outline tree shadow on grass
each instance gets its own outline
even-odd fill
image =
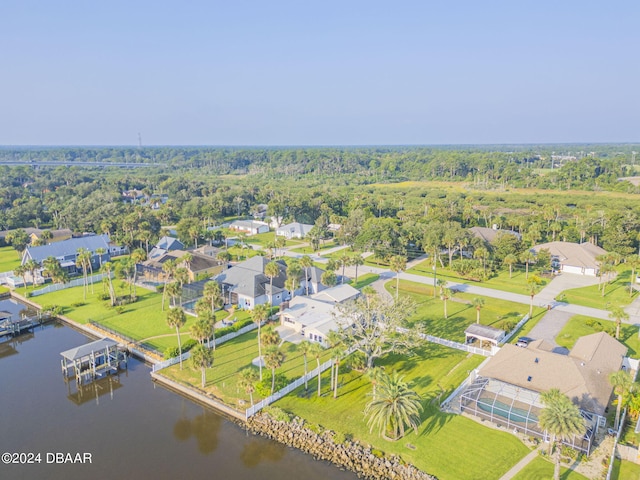
[[[445,414],[435,407],[425,408],[424,414],[428,415],[425,421],[423,421],[421,430],[418,436],[426,436],[437,432],[453,419],[454,415],[452,414]]]

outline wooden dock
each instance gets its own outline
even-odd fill
[[[51,320],[54,318],[48,313],[39,312],[38,314],[27,318],[26,316],[16,320],[9,318],[0,321],[0,337],[7,336],[16,336],[26,331],[30,331],[35,327]]]

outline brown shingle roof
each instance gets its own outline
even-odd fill
[[[608,375],[620,369],[627,350],[625,346],[605,333],[601,332],[580,338],[568,356],[548,351],[544,342],[534,342],[527,348],[521,348],[510,344],[503,346],[500,350],[480,371],[480,375],[487,378],[493,378],[507,383],[538,392],[542,392],[557,388],[569,397],[584,410],[603,415],[613,389],[608,380]]]

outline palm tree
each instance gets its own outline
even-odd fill
[[[25,267],[30,274],[32,279],[32,289],[34,289],[36,285],[36,282],[35,277],[36,273],[41,267],[40,263],[33,259],[31,259],[24,263]]]
[[[76,256],[76,267],[81,268],[83,273],[83,297],[85,301],[88,287],[87,275],[88,263],[90,263],[90,252],[83,248],[78,248]]]
[[[317,342],[312,342],[309,348],[309,353],[312,357],[316,359],[317,364],[318,378],[318,387],[317,396],[320,397],[321,395],[321,380],[320,363],[320,359],[324,351],[320,344],[316,343]]]
[[[537,258],[534,252],[530,250],[525,250],[520,256],[520,261],[524,263],[525,265],[525,280],[528,280],[529,270],[529,265],[532,264],[536,263]]]
[[[376,390],[377,384],[379,384],[387,374],[385,372],[383,367],[372,367],[367,373],[372,383],[373,388],[372,391],[372,396],[375,397],[376,395]]]
[[[399,293],[399,273],[405,271],[407,264],[407,260],[404,256],[397,255],[390,258],[390,269],[396,273],[396,301]]]
[[[285,355],[277,346],[273,345],[267,348],[265,352],[264,361],[266,367],[271,369],[272,382],[271,385],[271,395],[273,395],[275,387],[275,370],[281,366],[285,359]]]
[[[518,259],[515,254],[508,254],[504,257],[503,262],[503,264],[507,265],[509,268],[509,277],[511,280],[512,276],[512,269],[514,264],[517,263]]]
[[[604,297],[605,295],[606,285],[609,283],[610,279],[610,273],[615,272],[615,268],[613,264],[609,263],[603,263],[600,268],[600,275],[605,274],[607,275],[607,279],[602,284],[601,296]]]
[[[261,336],[261,324],[267,320],[269,316],[270,310],[270,304],[261,304],[255,306],[251,313],[252,319],[258,326],[258,338],[259,360],[259,367],[260,379],[262,382],[262,359]]]
[[[334,399],[337,398],[337,392],[339,381],[339,372],[341,359],[346,353],[344,338],[336,331],[330,331],[327,336],[327,340],[331,348],[333,361],[332,372],[332,386]]]
[[[95,250],[95,254],[98,255],[100,270],[102,267],[102,258],[107,252],[108,251],[104,248],[98,248]]]
[[[621,411],[625,396],[633,390],[634,386],[632,377],[628,372],[620,370],[612,373],[609,376],[609,382],[614,388],[614,393],[618,396],[615,420],[614,429],[618,431]]]
[[[540,288],[540,284],[542,283],[541,279],[536,275],[532,275],[532,276],[527,282],[527,290],[530,297],[530,306],[529,317],[532,318],[533,308],[533,301],[536,294],[539,293]]]
[[[476,323],[480,324],[480,312],[485,303],[484,299],[480,297],[475,297],[472,302],[472,305],[475,307],[476,311]]]
[[[341,273],[341,284],[344,284],[345,272],[345,268],[350,265],[351,257],[347,252],[343,252],[338,258],[337,260],[338,264],[341,268],[342,272]]]
[[[264,269],[264,273],[270,280],[270,296],[269,303],[273,306],[273,278],[277,277],[280,273],[279,265],[275,261],[271,261],[266,265]]]
[[[307,377],[308,371],[307,364],[308,356],[311,350],[311,343],[307,340],[305,340],[298,344],[298,348],[301,352],[303,356],[304,362],[304,367],[305,389],[305,393],[308,389],[308,382]]]
[[[262,345],[266,348],[273,346],[277,346],[281,343],[281,338],[279,334],[272,326],[267,326],[261,333],[261,339]]]
[[[332,271],[326,271],[322,274],[321,279],[321,283],[326,286],[328,287],[332,287],[336,285],[337,283],[337,278],[334,272]]]
[[[376,395],[365,407],[364,413],[368,418],[368,424],[371,433],[376,427],[382,437],[389,440],[397,440],[404,435],[407,426],[417,431],[420,421],[420,413],[423,409],[419,395],[414,391],[410,389],[408,385],[395,371],[391,376],[383,375],[377,387]]]
[[[136,248],[131,254],[131,258],[134,264],[133,267],[133,295],[134,301],[137,297],[136,285],[137,279],[137,264],[142,263],[146,258],[146,252],[141,248]]]
[[[309,293],[309,273],[308,269],[312,268],[313,266],[313,261],[310,256],[306,255],[305,254],[302,258],[301,256],[299,263],[302,268],[304,268],[305,274],[305,280],[306,294],[308,297]]]
[[[438,279],[437,283],[439,287],[440,291],[440,297],[443,301],[444,305],[444,318],[446,319],[448,318],[447,305],[447,300],[450,298],[454,291],[446,287],[447,282],[442,279]]]
[[[289,265],[287,269],[287,276],[290,283],[292,298],[295,296],[295,291],[297,287],[297,283],[301,276],[302,272],[302,268],[300,264],[297,260],[292,260]]]
[[[113,266],[112,262],[106,262],[102,265],[102,269],[104,273],[103,282],[106,278],[108,284],[108,288],[110,297],[111,306],[115,306],[117,299],[111,276],[112,270],[113,270]]]
[[[203,298],[210,302],[211,306],[211,312],[215,314],[215,310],[220,308],[223,306],[224,302],[222,293],[221,288],[219,283],[215,281],[210,281],[205,284],[203,290]]]
[[[355,283],[359,282],[358,281],[358,267],[364,264],[364,259],[361,254],[353,254],[350,261],[351,265],[355,266]]]
[[[191,351],[190,359],[194,368],[201,368],[201,385],[203,389],[205,387],[206,379],[206,369],[212,367],[214,359],[213,352],[202,344],[198,344]]]
[[[243,389],[250,397],[250,401],[252,406],[254,405],[253,396],[255,389],[255,382],[257,381],[258,377],[254,369],[250,368],[246,368],[241,370],[239,375],[238,384],[239,388]]]
[[[613,306],[610,311],[609,318],[615,320],[616,330],[616,339],[619,339],[620,335],[621,322],[629,319],[629,314],[620,306]]]
[[[483,269],[483,273],[486,278],[486,261],[489,256],[489,252],[488,249],[483,246],[482,246],[475,249],[473,255],[474,259],[480,259],[482,263]]]
[[[553,389],[548,392],[544,393],[540,397],[545,406],[540,413],[538,421],[539,427],[551,435],[551,442],[555,447],[555,458],[554,479],[559,480],[560,476],[560,446],[557,442],[567,441],[576,436],[582,436],[585,432],[585,422],[577,406],[573,404],[569,398],[556,389]]]
[[[166,292],[166,287],[168,283],[170,278],[172,278],[174,273],[176,269],[176,264],[174,260],[168,260],[162,264],[162,268],[165,275],[165,287],[163,288],[162,307],[162,311],[164,311],[164,307]]]
[[[169,327],[176,329],[176,333],[178,342],[180,361],[180,369],[182,369],[182,356],[181,341],[180,337],[179,330],[186,322],[186,317],[183,308],[173,308],[168,311],[167,316],[167,323]]]
[[[629,287],[630,292],[630,296],[633,296],[634,288],[635,283],[636,285],[636,272],[639,267],[640,269],[640,255],[635,254],[627,257],[626,262],[631,268],[631,275]]]
[[[170,307],[176,307],[176,298],[181,296],[182,290],[180,284],[176,281],[170,283],[165,285],[164,289],[171,299]]]
[[[20,265],[16,267],[13,270],[14,275],[19,276],[17,277],[22,277],[24,286],[26,292],[27,288],[26,275],[27,271],[28,271],[25,265]]]
[[[211,313],[207,310],[204,316],[199,316],[198,320],[191,326],[190,332],[192,337],[201,344],[204,344],[205,340],[208,340],[211,336],[213,322],[211,317]]]

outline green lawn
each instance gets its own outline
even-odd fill
[[[622,461],[619,459],[615,459],[614,465],[611,478],[614,480],[636,480],[640,479],[640,465],[634,463],[629,461]]]
[[[232,257],[232,260],[237,261],[243,261],[254,256],[259,255],[259,251],[251,248],[242,248],[235,245],[227,249],[229,253]]]
[[[465,341],[464,329],[471,324],[476,322],[476,310],[471,303],[476,296],[471,294],[459,293],[447,301],[448,318],[444,319],[444,303],[439,297],[433,298],[433,288],[423,284],[400,280],[400,294],[410,296],[417,305],[417,311],[409,320],[413,322],[420,321],[425,327],[425,332],[432,335],[456,341]],[[506,322],[516,324],[529,310],[528,305],[521,304],[488,297],[481,297],[486,301],[480,312],[480,323],[502,329]],[[390,293],[395,296],[396,280],[391,280],[384,285]],[[544,309],[534,308],[534,317],[540,316]]]
[[[274,230],[269,232],[255,235],[247,236],[244,241],[249,244],[256,244],[261,245],[265,250],[267,245],[275,240],[276,236]],[[286,239],[286,246],[298,245],[305,242],[303,240],[295,239]]]
[[[212,368],[207,370],[207,380],[205,391],[209,394],[221,400],[232,407],[237,407],[242,403],[246,409],[250,404],[249,396],[237,388],[238,372],[244,368],[251,367],[258,371],[257,367],[252,366],[252,360],[258,357],[257,329],[229,341],[216,348],[214,356],[214,364]],[[286,357],[283,366],[275,372],[283,374],[292,381],[304,375],[304,359],[297,346],[285,341],[281,348]],[[180,382],[189,384],[200,389],[201,383],[201,372],[192,368],[187,361],[182,370],[176,365],[162,370],[162,374]],[[316,360],[308,357],[308,369],[310,370],[316,367]],[[321,359],[321,363],[329,359],[330,351],[326,350]],[[254,402],[262,398],[254,392]]]
[[[554,464],[539,456],[532,461],[527,465],[520,472],[514,476],[514,480],[536,480],[549,479],[553,478]],[[561,472],[560,476],[561,480],[588,480],[586,477],[576,472],[563,467],[561,467]]]
[[[12,246],[0,247],[0,272],[4,272],[11,271],[17,267],[21,264],[21,258],[17,252]]]
[[[557,336],[556,341],[558,345],[566,347],[570,349],[575,343],[578,338],[603,330],[615,335],[615,323],[611,321],[593,318],[579,315],[574,315],[567,323]],[[640,341],[638,338],[638,328],[632,325],[622,324],[620,338],[619,340],[629,348],[628,355],[637,358],[640,354]]]
[[[277,402],[278,406],[299,416],[311,423],[321,425],[325,428],[351,435],[362,443],[369,444],[385,452],[399,455],[406,461],[442,480],[498,479],[525,455],[528,450],[518,439],[510,434],[491,429],[465,417],[441,413],[438,407],[440,401],[467,376],[468,371],[477,367],[483,359],[435,344],[426,343],[415,351],[412,357],[387,356],[378,360],[376,364],[401,373],[423,399],[422,423],[417,433],[411,433],[398,442],[389,442],[370,432],[361,412],[370,399],[371,383],[365,375],[354,371],[341,375],[338,399],[333,399],[328,389],[329,372],[324,375],[322,396],[318,398],[315,394],[305,395],[302,388]]]
[[[98,295],[104,291],[101,282],[94,285],[94,294],[89,293],[85,302],[83,298],[83,287],[75,287],[31,298],[40,305],[57,305],[65,307],[64,314],[73,320],[83,324],[93,320],[118,331],[136,340],[141,340],[153,336],[174,333],[172,336],[151,341],[150,346],[177,346],[175,330],[169,327],[166,322],[168,301],[166,301],[164,313],[161,309],[162,295],[153,291],[138,287],[137,292],[138,299],[135,303],[124,306],[124,311],[120,314],[108,305],[108,301],[99,300]],[[122,285],[121,281],[115,280],[114,285],[119,296],[128,293],[128,287]],[[187,316],[187,323],[181,330],[185,333],[181,337],[186,340],[189,327],[195,322],[195,317]]]
[[[513,269],[512,277],[510,278],[508,270],[500,270],[497,275],[484,282],[477,282],[470,280],[461,278],[457,273],[447,268],[442,268],[438,267],[437,272],[438,278],[453,282],[480,286],[514,293],[527,294],[527,283],[525,270],[516,268]],[[409,273],[431,277],[433,273],[431,260],[426,260],[406,272]],[[541,289],[550,281],[542,277]],[[531,269],[529,273],[539,273],[538,270]]]
[[[326,250],[340,245],[333,240],[330,240],[325,242],[320,245],[318,253],[321,254],[322,250]],[[309,246],[304,247],[299,247],[291,249],[292,252],[305,254],[310,255],[316,252]]]
[[[361,289],[366,286],[378,280],[380,276],[377,274],[369,273],[364,274],[359,274],[357,282],[350,280],[348,283],[353,287],[357,289]]]
[[[602,297],[602,292],[598,290],[598,285],[567,290],[561,294],[559,299],[568,303],[595,308],[608,310],[611,305],[618,305],[622,306],[627,305],[638,295],[638,291],[634,291],[633,296],[630,296],[628,286],[631,274],[631,270],[622,265],[619,269],[619,273],[615,280],[610,283],[606,284],[604,291],[605,295]]]

